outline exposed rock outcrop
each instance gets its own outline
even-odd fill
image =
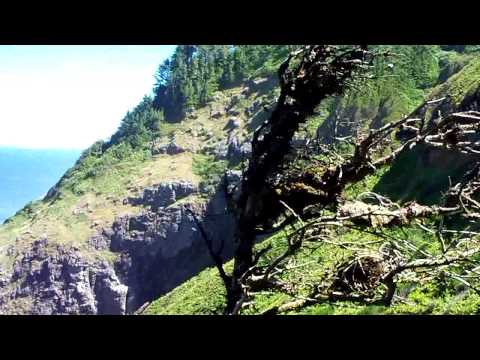
[[[260,109],[261,105],[261,100],[256,100],[248,107],[247,107],[245,111],[247,116],[251,116],[257,112]]]
[[[133,205],[140,205],[149,206],[154,210],[168,206],[174,203],[178,200],[191,194],[199,190],[192,183],[185,181],[174,182],[162,183],[144,190],[142,196],[138,198],[129,198],[128,202]]]
[[[228,109],[227,115],[232,116],[237,116],[241,114],[241,112],[239,110],[235,109],[230,109],[229,111]]]
[[[0,287],[3,287],[7,285],[10,281],[10,276],[4,271],[0,267]]]
[[[128,288],[119,281],[112,266],[104,261],[89,261],[84,258],[78,248],[58,245],[50,246],[47,237],[34,242],[31,248],[15,261],[11,277],[4,276],[1,286],[0,299],[0,313],[10,313],[7,300],[18,299],[16,300],[29,299],[28,314],[112,314],[116,315],[125,314],[127,293]]]
[[[220,118],[224,115],[224,111],[222,110],[214,110],[213,112],[212,110],[211,117],[214,119],[216,119]]]
[[[235,132],[231,132],[227,140],[222,140],[215,144],[211,151],[214,155],[216,160],[228,160],[234,163],[247,159],[250,155],[252,150],[251,143],[248,141],[241,142],[238,136]]]
[[[193,218],[186,212],[185,207],[191,209],[203,223],[214,245],[218,247],[225,240],[225,244],[223,251],[226,258],[230,257],[233,251],[233,245],[227,241],[233,234],[234,220],[227,208],[227,202],[224,194],[219,192],[207,203],[196,204],[192,203],[166,208],[154,207],[155,211],[149,210],[137,216],[124,216],[116,220],[110,231],[104,231],[101,235],[104,243],[108,243],[111,251],[121,253],[120,259],[115,265],[115,269],[122,280],[129,288],[127,303],[127,312],[132,312],[146,302],[170,290],[208,266],[213,264],[200,233],[196,228]]]
[[[233,135],[234,136],[229,136],[228,143],[228,148],[227,157],[230,161],[234,162],[238,162],[242,160],[247,159],[251,154],[252,149],[251,144],[248,140],[244,142],[242,144],[237,136]]]
[[[241,123],[240,119],[236,117],[233,117],[229,119],[226,126],[225,125],[225,129],[230,130],[238,129],[241,125]]]
[[[237,201],[240,193],[240,189],[242,176],[242,171],[238,170],[227,170],[225,174],[226,188],[227,193],[229,197],[230,197],[235,201]]]
[[[173,155],[181,153],[185,151],[185,149],[184,149],[176,143],[175,139],[172,139],[169,143],[165,144],[161,144],[152,148],[152,155],[164,154]]]

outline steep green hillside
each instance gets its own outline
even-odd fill
[[[82,248],[88,239],[98,228],[107,226],[113,222],[116,217],[126,214],[135,214],[143,209],[124,204],[122,199],[137,195],[145,188],[161,182],[183,180],[198,184],[203,180],[210,180],[209,168],[202,170],[207,161],[217,164],[212,157],[212,151],[219,141],[227,138],[229,131],[227,124],[230,117],[225,114],[220,118],[210,118],[211,109],[224,108],[231,98],[241,93],[245,87],[240,86],[216,94],[216,100],[210,101],[207,106],[198,109],[180,123],[172,124],[161,122],[156,133],[147,132],[148,137],[142,139],[135,130],[125,137],[114,136],[111,143],[98,143],[85,151],[75,166],[66,173],[56,186],[52,189],[44,200],[33,202],[19,212],[0,228],[0,247],[6,248],[14,243],[17,251],[28,247],[31,241],[45,234],[55,242],[74,244]],[[168,144],[172,138],[186,151],[175,155],[161,154],[152,155],[152,148],[161,144]],[[270,90],[254,91],[249,95],[248,101],[239,102],[236,106],[238,113],[243,114],[247,106],[256,101],[264,101]],[[247,126],[245,115],[239,115],[240,132],[246,138],[253,130]],[[6,263],[12,258],[0,252],[0,263]],[[146,110],[136,108],[140,118]],[[146,112],[152,112],[151,108],[147,108]]]
[[[449,66],[440,62],[442,52],[438,46],[373,46],[374,51],[389,56],[379,56],[376,60],[370,75],[372,79],[354,86],[345,96],[334,99],[331,103],[323,105],[324,110],[320,116],[312,119],[313,124],[320,125],[319,134],[325,141],[330,142],[334,136],[345,136],[366,128],[378,128],[383,124],[399,118],[409,113],[424,100],[425,94],[437,83],[442,67]]]
[[[424,99],[437,99],[443,96],[452,96],[454,105],[448,105],[450,110],[469,103],[477,96],[480,83],[477,55],[473,52],[453,52],[435,47],[421,50],[421,61],[414,62],[419,50],[414,47],[407,49],[396,47],[396,51],[411,57],[401,70],[393,70],[397,77],[390,81],[388,77],[373,81],[366,89],[354,92],[345,98],[333,100],[322,105],[319,110],[320,115],[312,118],[306,129],[312,135],[319,124],[319,136],[329,130],[324,124],[336,110],[341,118],[355,113],[356,121],[371,119],[363,123],[370,126],[377,118],[381,124],[398,118],[414,109]],[[393,201],[406,202],[414,200],[422,204],[436,204],[450,183],[460,178],[476,158],[471,156],[463,156],[447,151],[435,151],[422,146],[403,154],[391,166],[359,183],[349,187],[346,191],[350,196],[370,191],[389,196]],[[477,314],[480,310],[480,296],[459,281],[433,279],[425,283],[406,278],[397,292],[398,296],[390,307],[346,302],[327,302],[309,306],[289,314]],[[376,250],[376,237],[352,230],[337,230],[331,237],[332,244],[325,240],[322,245],[302,248],[290,261],[287,266],[288,271],[281,275],[280,279],[296,284],[298,297],[308,296],[311,284],[327,277],[331,272],[335,263],[349,256],[349,251],[342,248],[339,244],[367,244],[366,249]],[[153,302],[143,313],[148,315],[171,314],[222,314],[225,292],[216,268],[212,268],[204,271],[166,295]],[[298,299],[274,290],[266,290],[255,294],[251,302],[242,310],[242,314],[259,314],[275,306]],[[425,233],[414,224],[407,228],[387,230],[386,235],[403,236],[419,249],[435,251],[438,245],[434,234]],[[287,250],[285,229],[256,246],[260,249],[273,246],[264,263]],[[226,265],[226,270],[231,270],[232,262]]]
[[[420,283],[407,277],[398,290],[399,297],[390,307],[349,302],[326,302],[306,307],[302,310],[285,313],[292,315],[347,315],[400,314],[480,314],[480,296],[474,291],[470,290],[461,283],[449,280]],[[320,246],[305,246],[291,259],[287,267],[288,271],[283,274],[280,279],[295,283],[300,294],[295,297],[288,296],[283,292],[273,290],[256,293],[250,305],[242,310],[242,314],[249,315],[260,314],[276,306],[308,295],[311,284],[327,277],[333,271],[335,263],[348,257],[351,253],[341,248],[338,244],[371,244],[366,248],[377,249],[378,238],[353,230],[344,229],[331,234],[331,242],[326,241]],[[155,301],[144,310],[144,315],[185,314],[222,314],[225,300],[225,289],[216,269],[212,268],[205,270],[195,277],[189,280],[171,292]],[[408,228],[387,230],[386,236],[402,234],[417,247],[424,250],[434,250],[439,247],[434,235],[426,234],[418,227],[412,226]],[[269,246],[273,248],[263,260],[266,264],[270,260],[283,253],[287,247],[285,237],[289,230],[287,229],[272,236],[257,246],[258,250]],[[350,194],[358,194],[371,190],[383,181],[381,176],[372,176],[346,190]],[[400,158],[394,167],[406,166],[405,159]],[[226,270],[231,270],[232,261],[226,264]],[[421,190],[428,192],[428,185]]]
[[[460,282],[449,280],[432,280],[423,283],[407,276],[397,291],[398,296],[391,306],[372,305],[350,302],[326,302],[285,313],[292,315],[351,315],[396,314],[480,314],[480,296]],[[378,238],[358,231],[345,229],[336,231],[330,234],[331,241],[325,241],[319,246],[305,246],[288,262],[287,270],[279,279],[296,284],[299,295],[293,297],[279,291],[271,290],[256,293],[250,305],[241,311],[243,315],[261,314],[275,306],[304,297],[308,296],[312,284],[326,278],[333,272],[335,263],[350,256],[351,252],[342,248],[339,244],[367,244],[366,249],[377,250]],[[211,267],[148,306],[142,314],[148,315],[181,314],[222,314],[225,301],[225,289],[216,269]],[[423,195],[428,201],[428,196],[440,197],[439,191],[443,185],[436,187],[435,182],[448,181],[448,175],[453,171],[443,172],[428,167],[424,176],[420,169],[418,175],[424,177],[417,182],[418,188],[408,194],[409,186],[397,192],[399,196],[405,195],[421,200]],[[414,246],[426,251],[438,251],[438,244],[434,234],[427,234],[414,225],[407,228],[386,230],[385,236],[405,236]],[[395,176],[395,168],[408,168],[408,158],[400,158],[383,176],[372,176],[346,190],[350,194],[358,194],[373,190],[385,182],[384,178],[391,178]],[[258,250],[269,246],[273,248],[262,261],[266,264],[271,260],[283,253],[287,248],[285,237],[288,229],[272,236],[257,246]],[[398,185],[405,181],[405,177],[398,176]],[[232,261],[226,264],[226,270],[231,270]],[[429,188],[430,182],[425,182],[432,180],[433,190]],[[416,154],[407,154],[413,158]],[[389,194],[396,194],[390,189]],[[413,178],[409,173],[407,177]]]

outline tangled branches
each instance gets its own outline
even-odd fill
[[[347,184],[355,183],[374,173],[381,167],[389,164],[400,154],[421,144],[476,155],[480,149],[480,115],[473,112],[451,114],[424,127],[422,119],[406,118],[372,131],[355,145],[353,153],[348,157],[343,157],[333,166],[324,168],[324,173],[318,174],[306,169],[288,174],[282,185],[284,190],[288,187],[289,192],[280,191],[282,201],[292,200],[296,208],[286,207],[299,220],[302,215],[301,226],[290,235],[287,250],[271,262],[270,266],[250,270],[256,275],[245,288],[245,294],[259,286],[252,286],[252,280],[257,279],[271,287],[277,286],[279,290],[292,288],[278,280],[275,275],[282,271],[280,264],[297,252],[304,243],[313,241],[327,243],[353,251],[351,258],[338,264],[328,280],[315,285],[310,295],[268,310],[269,314],[292,310],[322,301],[332,301],[347,300],[390,305],[395,293],[398,277],[405,273],[412,273],[418,277],[434,277],[440,274],[447,275],[475,290],[477,289],[466,278],[480,275],[464,267],[464,274],[453,273],[449,268],[465,262],[471,262],[480,251],[479,232],[454,229],[445,229],[443,220],[439,222],[438,228],[434,230],[427,228],[421,220],[455,216],[468,222],[477,222],[480,215],[480,203],[477,199],[480,188],[480,163],[476,163],[460,182],[451,186],[445,194],[443,205],[426,206],[413,202],[400,205],[378,194],[370,193],[361,194],[357,199],[348,201],[341,198]],[[407,239],[386,236],[384,230],[390,228],[402,228],[413,224],[426,233],[434,234],[439,244],[439,254],[420,249]],[[380,248],[373,248],[365,243],[344,243],[332,241],[324,230],[334,227],[355,229],[378,237],[378,241],[371,241]],[[407,126],[413,135],[386,155],[376,156],[386,145],[393,131],[404,130]],[[302,189],[291,185],[296,183],[304,184]],[[315,212],[309,211],[313,205],[320,209]],[[330,207],[330,214],[325,215],[326,207]],[[303,196],[299,196],[299,190],[304,191]],[[298,199],[310,199],[303,203]],[[419,124],[418,128],[411,124]]]
[[[440,209],[436,207],[421,206],[415,203],[411,203],[394,211],[384,209],[381,205],[373,208],[369,205],[363,204],[363,209],[357,209],[347,215],[344,208],[340,210],[338,216],[324,217],[318,218],[308,223],[301,231],[310,234],[303,238],[303,242],[311,242],[326,243],[354,251],[354,255],[346,261],[340,262],[332,273],[329,280],[317,285],[307,301],[295,302],[295,308],[323,301],[337,301],[341,300],[360,301],[367,304],[379,303],[386,305],[390,305],[396,289],[396,277],[406,271],[416,272],[421,269],[423,277],[437,275],[445,270],[449,265],[471,260],[473,256],[480,253],[480,242],[477,238],[480,233],[469,231],[439,229],[435,231],[427,228],[420,223],[416,224],[423,230],[436,234],[441,245],[439,254],[433,254],[419,248],[407,238],[398,238],[386,235],[384,229],[401,226],[436,214],[451,215],[457,213],[462,216],[470,217],[467,212],[459,211],[457,207]],[[327,227],[350,228],[376,236],[379,240],[366,242],[335,242],[324,235],[324,231]],[[269,313],[292,310],[292,303],[284,307],[271,309]],[[377,229],[371,230],[372,220],[377,217],[386,220],[376,222]],[[444,237],[447,233],[449,237],[456,235],[456,239],[445,245]],[[471,287],[471,285],[459,275],[450,274],[463,283]],[[381,284],[386,290],[378,297],[378,288]],[[371,244],[381,245],[377,248],[371,248]]]

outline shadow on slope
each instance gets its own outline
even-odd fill
[[[427,205],[432,205],[439,202],[443,193],[448,189],[450,183],[458,182],[466,172],[470,169],[476,158],[455,152],[441,149],[435,149],[424,146],[418,146],[418,147],[399,156],[389,169],[380,179],[373,189],[373,191],[384,195],[395,201],[403,202],[414,201]]]

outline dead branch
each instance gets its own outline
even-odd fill
[[[223,260],[221,256],[222,246],[217,252],[213,248],[213,242],[207,234],[202,223],[198,219],[195,213],[188,207],[184,206],[185,212],[189,214],[193,219],[196,225],[199,230],[207,248],[210,256],[214,262],[217,269],[224,284],[227,288],[230,286],[231,280],[231,276],[227,275],[223,267]]]
[[[252,265],[255,239],[255,230],[269,212],[264,209],[272,195],[267,181],[269,177],[277,173],[279,167],[290,150],[290,142],[301,123],[305,122],[308,116],[313,114],[315,108],[322,100],[331,95],[342,93],[354,72],[361,71],[370,61],[370,55],[364,47],[356,47],[348,51],[340,52],[334,46],[320,45],[309,45],[297,53],[289,56],[279,69],[280,87],[280,95],[275,108],[266,122],[254,132],[252,143],[252,154],[246,171],[243,177],[238,203],[238,232],[236,236],[238,244],[235,254],[233,277],[231,288],[227,293],[231,294],[227,300],[227,311],[230,312],[234,309],[242,294],[242,287],[241,280]],[[298,56],[301,62],[293,69],[289,69],[291,60]]]

